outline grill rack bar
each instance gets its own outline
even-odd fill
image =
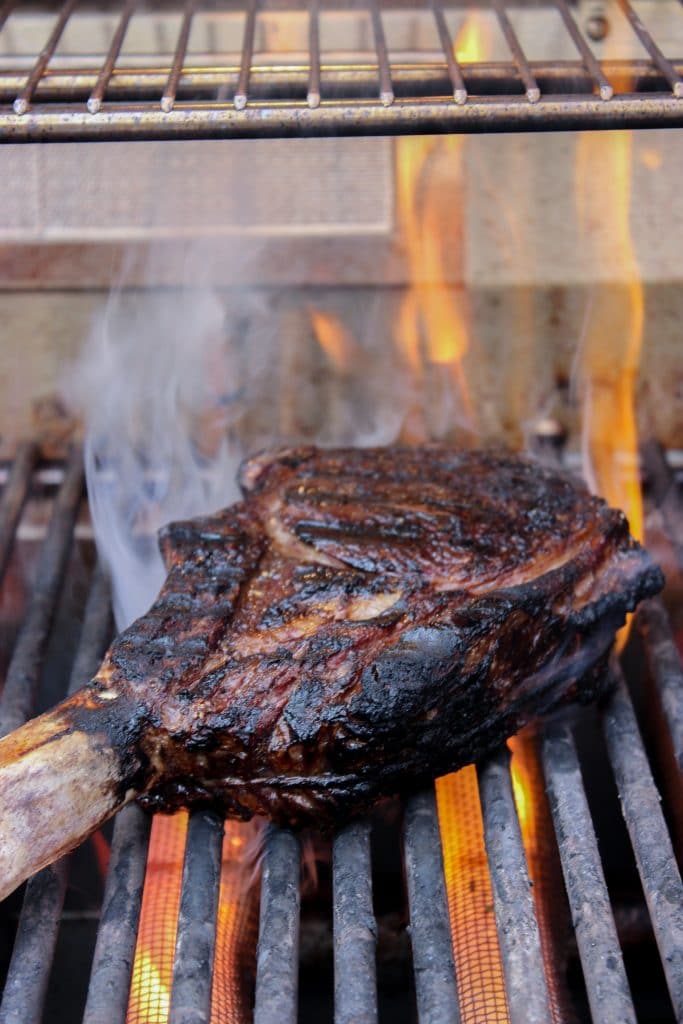
[[[460,1013],[443,869],[442,851],[435,793],[433,788],[413,796],[406,801],[404,829],[404,851],[410,919],[410,931],[419,1024],[459,1024]]]
[[[645,650],[650,673],[655,683],[672,742],[674,755],[680,770],[683,771],[683,669],[664,606],[659,599],[646,601],[638,613],[637,622],[645,642]]]
[[[45,997],[57,939],[69,867],[68,855],[36,874],[27,883],[9,968],[0,1006],[0,1024],[21,1024],[28,1020],[37,1021],[42,1019]],[[84,615],[82,631],[69,682],[68,693],[72,694],[95,674],[112,632],[109,584],[101,568],[96,567]]]
[[[37,446],[30,441],[20,446],[11,468],[9,478],[3,492],[0,508],[0,582],[3,577],[8,563],[19,519],[27,497],[31,481],[31,477],[38,453]]]
[[[87,101],[87,108],[89,113],[94,114],[98,112],[101,107],[104,96],[108,86],[128,28],[130,20],[136,8],[137,0],[126,0],[117,28],[111,42],[107,56],[98,76],[97,81],[90,96]]]
[[[679,1011],[681,988],[681,953],[677,938],[683,928],[683,909],[680,905],[680,883],[651,776],[638,766],[648,764],[628,695],[621,683],[604,710],[603,730],[659,944],[674,1005]],[[84,1020],[91,1024],[125,1020],[151,819],[135,805],[120,812],[115,827],[111,861]],[[443,1000],[418,1000],[421,1024],[457,1020],[457,1000],[434,795],[432,790],[407,800],[405,824],[405,854],[412,923],[412,939],[417,978],[427,976],[442,986]],[[296,1020],[300,852],[297,839],[291,833],[270,829],[267,841],[263,884],[257,1008],[261,997],[259,1024]],[[550,726],[545,733],[542,754],[558,833],[570,826],[580,838],[581,851],[595,847],[595,837],[585,801],[573,740],[567,729]],[[676,696],[675,708],[683,698],[683,677],[670,633],[662,635],[645,628],[645,648],[656,671],[662,672],[662,653],[677,666],[667,666],[667,684]],[[512,845],[523,859],[523,850],[515,838],[514,800],[504,771],[506,756],[503,752],[479,769],[486,832],[495,828],[485,774],[496,766],[496,786],[503,782],[505,813],[512,816]],[[605,976],[584,960],[587,989],[610,1019],[621,1011],[623,1020],[634,1019],[627,992],[617,986],[616,1000],[605,994]],[[54,558],[56,522],[63,528],[65,495],[73,490],[76,458],[72,454],[60,488],[40,559]],[[92,673],[79,652],[91,636],[91,607],[97,587],[100,618],[110,611],[102,593],[103,580],[94,576],[82,641],[72,672],[70,687]],[[342,860],[335,868],[350,877],[358,867],[359,842],[355,841],[334,851]],[[367,890],[352,893],[349,886],[351,916],[372,906]],[[651,601],[638,616],[654,615],[668,626],[663,606]],[[489,855],[494,877],[505,857],[496,857],[491,846]],[[553,798],[560,790],[571,800],[559,811]],[[607,932],[620,958],[619,947],[608,919]],[[206,906],[215,907],[217,893],[213,889]],[[203,968],[205,989],[210,985],[210,972]],[[367,838],[367,824],[353,827]],[[274,1000],[264,1000],[269,981]],[[428,918],[436,919],[436,929],[424,926]],[[364,961],[372,966],[372,952],[368,949]],[[579,785],[567,779],[579,771]],[[47,910],[54,906],[54,894],[49,894]],[[365,916],[365,926],[371,929],[371,916]],[[585,808],[576,816],[577,802]],[[594,904],[595,890],[588,894]]]
[[[183,16],[172,65],[160,104],[161,110],[166,113],[173,109],[183,64],[187,49],[192,24],[192,20],[196,10],[197,0],[187,0]]]
[[[216,929],[221,872],[221,858],[223,835],[223,821],[210,811],[196,811],[189,818],[185,853],[174,965],[169,1024],[208,1024],[211,1009],[212,971],[209,967],[214,960]]]
[[[666,77],[671,87],[673,95],[677,98],[683,98],[683,80],[671,63],[664,55],[645,27],[641,19],[628,0],[617,0],[618,5],[628,20],[640,42],[649,54],[653,62]]]
[[[536,103],[540,98],[541,92],[531,70],[529,63],[520,44],[519,40],[502,0],[493,0],[497,18],[506,41],[514,60],[525,88],[527,98],[530,103]]]
[[[83,493],[83,464],[80,450],[74,448],[65,467],[64,478],[55,502],[45,541],[42,547],[36,571],[36,581],[12,656],[0,702],[0,736],[4,736],[24,723],[33,712],[43,656],[65,573],[73,538],[73,529]]]
[[[300,845],[298,837],[289,830],[269,827],[266,835],[263,862],[254,1019],[254,1024],[297,1024],[300,891]]]
[[[554,71],[545,82],[528,57],[507,11],[513,0],[487,0],[482,9],[494,14],[513,57],[513,75],[507,61],[490,62],[496,73],[487,72],[485,59],[467,64],[466,71],[458,64],[441,0],[432,0],[441,55],[437,75],[442,91],[420,88],[420,74],[434,66],[434,53],[426,50],[415,58],[417,71],[406,78],[400,64],[389,59],[381,0],[362,0],[351,9],[370,17],[374,52],[355,55],[347,66],[321,65],[319,20],[320,0],[285,0],[282,11],[304,8],[309,18],[307,54],[285,53],[253,61],[258,0],[239,0],[232,10],[245,12],[238,69],[212,61],[205,69],[187,66],[187,43],[198,0],[187,0],[170,59],[162,57],[142,75],[135,68],[117,67],[124,38],[137,7],[135,0],[120,0],[120,14],[104,60],[83,56],[62,75],[62,83],[55,93],[60,71],[51,62],[78,0],[65,0],[48,41],[16,88],[17,72],[0,58],[0,141],[38,140],[263,137],[511,131],[530,131],[683,125],[683,78],[680,61],[668,57],[627,0],[615,0],[649,58],[624,60],[625,73],[616,79],[596,57],[567,0],[544,0],[541,6],[558,11],[567,34],[579,56],[580,62],[545,61]],[[360,97],[356,93],[358,76],[374,79],[374,94]],[[7,2],[0,10],[0,24],[22,10],[22,2]],[[330,99],[321,97],[321,70],[330,85]],[[153,79],[162,81],[162,94],[148,95]],[[649,79],[662,83],[664,91],[652,92]],[[91,83],[83,101],[79,96],[84,81]],[[642,65],[646,65],[648,81],[641,85]],[[519,110],[520,105],[538,108],[533,114]],[[343,9],[333,1],[325,13]],[[610,78],[630,86],[616,89]],[[553,80],[563,81],[562,89],[553,88]],[[569,82],[566,78],[568,63],[573,65]],[[484,82],[484,92],[470,83]]]
[[[377,928],[373,910],[370,837],[369,821],[352,822],[336,835],[333,842],[334,988],[335,1024],[356,1024],[359,1020],[365,1024],[374,1024],[377,1019],[377,989],[375,959]]]
[[[434,0],[433,11],[439,37],[444,54],[449,75],[453,89],[453,94],[455,102],[460,105],[464,104],[467,99],[467,92],[461,68],[455,56],[455,49],[451,35],[446,22],[440,0]]]
[[[493,891],[494,905],[511,1024],[551,1024],[552,1018],[541,950],[541,945],[524,848],[514,798],[510,773],[510,753],[505,747],[478,767],[478,774],[487,853]]]
[[[674,852],[661,809],[659,794],[654,782],[633,707],[619,666],[615,664],[612,669],[615,679],[615,688],[602,713],[602,725],[608,753],[620,797],[620,803],[633,848],[676,1019],[683,1020],[683,930],[680,919],[680,909],[683,905],[683,885]]]
[[[636,1018],[602,866],[582,779],[581,770],[573,738],[568,728],[561,724],[552,724],[544,729],[541,745],[541,754],[551,811],[557,837],[563,873],[592,1015],[595,1021],[617,1020],[625,1024],[636,1024]]]

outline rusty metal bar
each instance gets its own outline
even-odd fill
[[[540,90],[531,70],[529,63],[519,41],[518,37],[508,15],[502,0],[492,0],[501,29],[514,60],[525,88],[527,99],[532,103],[536,103],[540,98]]]
[[[580,766],[572,735],[566,727],[559,724],[550,724],[544,732],[541,745],[542,762],[565,882],[592,1016],[595,1021],[617,1020],[624,1024],[636,1024],[636,1018],[597,845],[597,841],[584,789]]]
[[[300,886],[300,846],[297,836],[288,830],[270,827],[266,836],[264,852],[258,944],[254,1024],[296,1024],[298,996]]]
[[[375,959],[377,927],[373,910],[370,837],[369,821],[353,822],[336,834],[333,845],[334,997],[335,1009],[335,1024],[374,1024],[377,1019],[377,992]]]
[[[236,111],[243,111],[247,104],[250,72],[253,53],[257,6],[257,0],[249,0],[244,30],[240,68],[237,87],[233,102]]]
[[[467,100],[467,91],[460,66],[455,56],[454,44],[445,19],[440,0],[434,0],[432,8],[440,41],[444,54],[453,91],[454,100],[458,104],[464,104]]]
[[[578,27],[566,1],[567,0],[554,0],[562,18],[564,24],[581,57],[585,67],[598,88],[600,97],[602,101],[611,100],[615,91],[605,76],[599,64]]]
[[[318,0],[310,0],[309,13],[309,74],[307,96],[308,107],[314,109],[319,106],[321,99],[320,68],[319,10]]]
[[[106,58],[98,76],[97,81],[87,102],[88,111],[93,114],[98,112],[100,108],[122,46],[130,21],[138,0],[127,0],[122,12]]]
[[[621,808],[631,841],[676,1019],[683,1021],[683,887],[670,837],[662,813],[659,793],[654,782],[632,704],[619,667],[615,664],[613,671],[618,685],[604,707],[602,725],[610,761],[618,790]]]
[[[19,446],[0,500],[0,582],[4,575],[12,549],[17,526],[30,488],[32,472],[38,456],[37,446],[32,442],[26,442]]]
[[[662,710],[671,738],[674,756],[679,769],[683,773],[683,668],[665,608],[659,599],[652,599],[643,603],[638,610],[636,621],[644,639],[644,645],[649,669],[660,700]]]
[[[151,825],[151,817],[136,804],[130,804],[117,814],[111,846],[109,865],[85,1010],[82,1024],[125,1024],[137,937]]]
[[[42,1019],[45,997],[58,934],[68,872],[68,856],[36,873],[27,883],[0,1009],[0,1024],[22,1024],[26,1021],[38,1021]],[[68,693],[72,694],[94,675],[112,631],[109,585],[104,572],[98,566],[95,571],[84,615],[82,631],[70,678]]]
[[[443,865],[442,850],[435,795],[433,788],[411,797],[406,802],[404,824],[404,853],[410,917],[410,933],[419,1024],[459,1024],[460,1015]]]
[[[25,113],[29,106],[34,91],[55,51],[68,20],[78,0],[66,0],[61,10],[54,27],[44,47],[40,53],[23,89],[14,101],[13,107],[15,114],[19,116]]]
[[[637,13],[627,0],[617,0],[618,5],[631,25],[637,37],[658,68],[670,84],[673,95],[677,98],[683,98],[683,80],[672,65],[659,48]]]
[[[493,891],[494,908],[511,1024],[551,1024],[552,1018],[538,927],[525,853],[514,798],[510,773],[510,752],[505,747],[477,767],[486,847]]]
[[[80,449],[74,449],[66,464],[63,481],[54,504],[49,526],[36,569],[36,580],[10,662],[0,704],[0,736],[3,736],[24,723],[33,711],[41,672],[42,661],[73,541],[73,530],[83,493],[83,463]]]
[[[668,93],[666,97],[657,94],[617,96],[607,104],[595,97],[567,96],[556,100],[544,96],[543,103],[531,104],[524,98],[486,98],[460,105],[447,101],[398,101],[389,106],[376,103],[327,101],[314,111],[305,104],[253,103],[241,110],[209,103],[177,104],[169,115],[140,103],[118,109],[114,104],[94,115],[61,106],[30,110],[21,117],[0,112],[0,142],[95,141],[210,138],[266,138],[424,134],[467,134],[500,132],[632,129],[651,127],[683,127],[683,106]]]
[[[200,810],[192,813],[189,820],[184,862],[172,985],[169,1024],[208,1024],[211,1016],[211,996],[221,869],[221,857],[224,827],[222,819],[210,810]]]
[[[182,19],[172,65],[160,104],[162,112],[168,113],[173,107],[176,97],[178,83],[181,75],[191,29],[192,21],[197,5],[198,0],[187,0]]]
[[[376,0],[370,0],[369,9],[371,17],[376,54],[377,54],[380,91],[379,95],[380,101],[384,106],[390,106],[394,100],[394,93],[385,35],[380,10]]]
[[[17,0],[6,0],[0,7],[0,31],[2,31],[7,20],[15,6],[16,6]]]

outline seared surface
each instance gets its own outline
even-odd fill
[[[116,640],[82,702],[110,707],[112,742],[128,760],[125,785],[146,791],[145,803],[159,809],[210,801],[228,814],[264,813],[283,823],[328,825],[360,810],[385,793],[414,787],[477,758],[539,714],[569,699],[592,700],[602,686],[604,663],[616,630],[639,599],[661,589],[662,575],[629,533],[625,518],[567,478],[516,456],[476,452],[456,453],[439,448],[318,451],[309,447],[260,456],[246,462],[240,476],[246,500],[214,516],[171,525],[162,532],[161,545],[170,575],[154,607]],[[88,715],[75,712],[74,725],[86,730]]]

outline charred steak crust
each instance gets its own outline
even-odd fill
[[[290,449],[254,457],[241,467],[244,501],[214,516],[169,525],[159,538],[169,576],[154,606],[115,641],[83,701],[92,704],[114,701],[132,709],[123,743],[136,785],[146,789],[143,802],[155,811],[207,803],[234,817],[262,813],[289,825],[331,826],[393,791],[410,789],[480,757],[536,716],[570,700],[591,701],[604,687],[605,666],[615,631],[639,600],[661,589],[662,574],[630,534],[624,516],[562,474],[509,454],[426,449]]]

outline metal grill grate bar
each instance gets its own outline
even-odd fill
[[[597,87],[602,100],[610,100],[613,95],[613,88],[606,78],[599,64],[581,33],[569,8],[566,0],[554,0],[562,18],[563,22],[577,49],[587,70]]]
[[[443,868],[442,850],[435,794],[433,788],[408,799],[405,809],[404,840],[404,853],[410,917],[410,932],[419,1024],[458,1024],[460,1017],[453,953]]]
[[[10,555],[19,519],[29,491],[32,473],[37,457],[37,446],[29,441],[20,447],[11,468],[8,480],[4,489],[0,506],[0,580],[2,580]]]
[[[257,956],[257,967],[254,1024],[297,1024],[300,891],[299,885],[300,867],[300,847],[298,838],[289,830],[269,828],[265,843]]]
[[[165,112],[172,110],[175,102],[178,84],[184,62],[192,24],[192,20],[197,6],[197,0],[188,0],[184,11],[173,61],[166,86],[160,104],[161,110]]]
[[[674,96],[678,98],[683,98],[683,80],[671,63],[664,55],[657,45],[628,0],[617,0],[618,5],[629,21],[640,42],[647,51],[655,64],[661,71],[667,79],[670,85]]]
[[[310,108],[315,109],[320,105],[321,97],[320,70],[319,12],[318,0],[311,0],[309,11],[309,76],[307,96],[307,101]]]
[[[539,101],[541,93],[519,41],[518,37],[510,20],[502,0],[492,0],[500,26],[516,65],[525,88],[527,98],[532,104]]]
[[[42,1019],[44,1002],[57,939],[68,872],[68,856],[41,871],[28,881],[22,907],[0,1010],[0,1024],[18,1024]],[[68,693],[72,694],[92,677],[98,668],[102,654],[110,638],[112,629],[108,583],[104,574],[98,567],[95,572],[84,615],[82,631],[70,678]]]
[[[253,54],[257,4],[257,0],[249,0],[243,37],[241,61],[237,87],[234,97],[234,106],[237,111],[243,110],[247,106],[250,72]]]
[[[71,67],[63,56],[53,61],[59,40],[78,2],[66,0],[44,49],[36,56],[28,73],[17,70],[17,55],[0,60],[0,138],[15,141],[35,140],[262,137],[516,131],[683,126],[683,62],[668,58],[627,0],[617,0],[649,60],[636,57],[617,62],[598,61],[567,0],[546,0],[538,6],[547,12],[557,9],[579,60],[530,60],[509,15],[509,0],[490,0],[489,10],[496,19],[514,60],[480,60],[459,66],[441,0],[431,0],[439,40],[436,49],[406,50],[406,59],[392,62],[386,45],[383,0],[360,0],[346,12],[371,22],[373,55],[362,50],[341,64],[320,65],[319,0],[264,0],[264,56],[253,64],[258,0],[239,0],[230,12],[245,14],[242,35],[233,45],[241,55],[235,68],[231,49],[209,62],[210,52],[188,64],[187,45],[198,0],[187,0],[172,58],[150,58],[150,67],[115,67],[136,6],[134,0],[122,0],[116,31],[102,63],[92,55],[75,58]],[[299,9],[309,11],[308,41],[289,53],[268,50],[268,24]],[[7,3],[0,9],[0,19],[17,19],[23,4]],[[321,99],[321,76],[334,99]],[[629,86],[615,95],[610,79]],[[162,3],[153,16],[163,16],[168,9]],[[235,91],[229,100],[228,84],[236,80]],[[364,33],[355,28],[359,47]],[[683,16],[672,7],[670,17]],[[413,9],[400,4],[402,13]],[[520,81],[527,95],[519,94]]]
[[[391,105],[394,100],[394,93],[385,35],[380,11],[376,0],[370,0],[370,11],[372,22],[374,41],[378,63],[379,83],[380,87],[379,96],[381,103],[385,106]]]
[[[486,846],[493,890],[495,913],[511,1024],[549,1024],[552,1020],[539,933],[528,870],[510,777],[510,755],[508,749],[503,749],[478,768],[478,773]]]
[[[208,1024],[210,1018],[212,982],[221,869],[221,858],[223,834],[223,821],[210,811],[197,811],[190,815],[185,853],[174,965],[169,1024]]]
[[[594,1020],[617,1020],[625,1024],[635,1024],[636,1019],[598,849],[573,738],[567,728],[561,725],[549,725],[544,732],[541,747],[543,767],[569,902],[591,1010]]]
[[[136,805],[128,805],[117,815],[111,845],[110,858],[84,1016],[82,1024],[125,1024],[142,897],[151,824],[151,817]]]
[[[665,608],[660,600],[651,600],[644,603],[638,613],[637,620],[645,642],[645,649],[649,668],[657,690],[672,742],[674,754],[679,767],[683,772],[683,669],[676,645],[669,624]]]
[[[22,91],[15,100],[13,106],[15,114],[20,115],[27,111],[35,89],[43,75],[64,31],[68,20],[78,1],[79,0],[66,0],[51,34],[45,46],[39,55]]]
[[[66,465],[64,479],[56,499],[45,541],[42,547],[36,571],[36,580],[18,638],[15,645],[0,703],[0,736],[3,736],[24,723],[33,711],[40,677],[41,663],[64,576],[73,538],[73,529],[83,493],[83,471],[81,451],[74,448]]]
[[[614,671],[619,684],[605,707],[603,718],[603,731],[620,798],[620,803],[635,855],[676,1018],[683,1021],[683,950],[681,922],[681,909],[683,905],[683,886],[671,842],[660,806],[660,797],[654,782],[632,705],[620,669],[616,665]]]
[[[446,61],[449,75],[453,89],[453,94],[455,102],[460,105],[464,104],[467,99],[467,91],[460,66],[456,59],[454,46],[439,0],[434,0],[433,11],[439,37]]]
[[[375,956],[376,938],[376,923],[373,911],[370,838],[369,822],[357,822],[349,825],[336,835],[333,845],[335,1024],[373,1024],[377,1019],[377,998]]]
[[[137,4],[137,0],[127,0],[111,43],[110,47],[94,88],[87,102],[88,111],[92,114],[98,113],[117,60],[132,16]]]

